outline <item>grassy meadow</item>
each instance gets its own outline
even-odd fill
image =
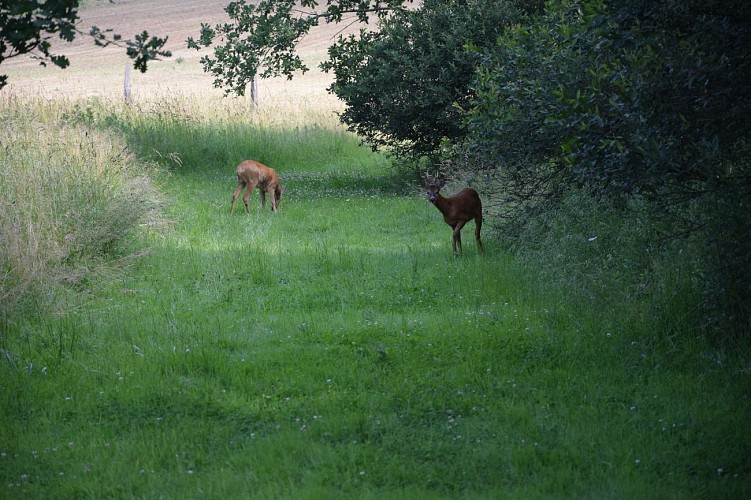
[[[35,301],[6,311],[0,323],[0,490],[3,498],[502,498],[506,497],[671,498],[743,498],[751,491],[748,364],[706,341],[682,321],[656,318],[648,296],[618,293],[618,303],[607,300],[609,290],[594,290],[591,304],[541,282],[534,267],[519,261],[485,232],[486,254],[479,255],[467,230],[463,258],[451,257],[450,231],[410,178],[342,130],[328,112],[243,111],[242,104],[202,103],[176,98],[127,107],[104,101],[3,101],[4,115],[28,122],[31,130],[50,129],[91,139],[94,152],[110,143],[129,160],[117,171],[139,179],[146,172],[159,194],[141,218],[110,250],[94,252],[89,262],[102,262],[101,254],[113,253],[115,274],[90,272],[86,281],[50,283],[43,311]],[[228,212],[235,164],[250,156],[276,168],[288,188],[277,214],[261,209],[257,191],[252,197],[252,216]],[[33,162],[65,163],[80,146],[73,138],[65,149],[40,140]],[[7,163],[22,154],[4,141],[4,185],[18,171]],[[45,198],[33,199],[38,215],[44,212]],[[114,206],[130,213],[127,203]]]
[[[85,43],[71,46],[71,69],[38,68],[35,61],[3,63],[12,83],[0,95],[0,498],[298,498],[307,499],[544,498],[751,498],[751,355],[747,343],[718,343],[701,330],[689,257],[679,249],[657,251],[650,225],[637,220],[595,219],[586,201],[571,199],[571,211],[530,233],[527,249],[510,248],[488,220],[482,231],[486,253],[476,252],[472,222],[464,231],[464,256],[452,258],[450,230],[419,188],[416,178],[362,145],[336,122],[337,102],[323,92],[325,74],[288,82],[262,82],[260,110],[241,99],[221,99],[181,41],[198,33],[198,21],[221,19],[223,2],[181,1],[125,2],[98,2],[81,12],[84,21],[131,34],[133,26],[170,34],[174,59],[153,64],[146,75],[133,74],[135,103],[127,107],[120,102],[123,60],[91,55]],[[250,157],[276,169],[287,189],[277,214],[262,209],[257,191],[251,197],[252,214],[229,213],[236,164]],[[319,60],[336,29],[310,38],[309,57]]]

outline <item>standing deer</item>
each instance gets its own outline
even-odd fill
[[[253,160],[246,160],[239,164],[236,170],[238,184],[232,196],[231,207],[230,213],[234,212],[234,205],[237,197],[243,188],[247,188],[243,200],[247,214],[250,214],[248,198],[257,185],[261,196],[262,207],[265,208],[265,196],[266,192],[270,192],[272,210],[276,212],[282,196],[286,189],[286,186],[279,186],[279,178],[275,170]]]
[[[438,208],[443,215],[445,221],[453,230],[453,255],[457,256],[457,243],[460,254],[462,251],[461,230],[469,220],[475,219],[475,237],[479,250],[483,253],[483,247],[480,237],[482,222],[482,202],[477,192],[471,188],[465,188],[454,195],[447,198],[442,196],[438,191],[445,186],[445,180],[437,178],[422,178],[421,185],[427,192],[429,201]]]

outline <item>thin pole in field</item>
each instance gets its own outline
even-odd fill
[[[253,104],[253,105],[256,109],[258,106],[258,97],[257,78],[255,75],[252,80],[250,85],[251,89],[251,100]]]
[[[125,67],[124,84],[124,97],[126,104],[131,104],[131,92],[130,69],[130,65],[126,63]]]

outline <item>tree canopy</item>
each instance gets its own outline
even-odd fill
[[[414,159],[423,156],[436,160],[442,144],[462,138],[465,132],[463,113],[473,94],[470,86],[477,64],[469,55],[468,47],[482,49],[491,47],[507,27],[522,20],[525,15],[523,2],[472,0],[461,2],[442,0],[425,0],[420,10],[400,10],[381,20],[378,31],[361,30],[359,34],[339,39],[329,50],[329,59],[321,66],[334,74],[335,80],[329,89],[345,102],[346,108],[341,117],[342,122],[373,146]]]
[[[750,9],[745,2],[670,1],[655,3],[627,0],[609,3],[596,0],[584,2],[567,1],[549,5],[546,13],[532,25],[509,28],[491,50],[485,51],[476,78],[477,97],[472,103],[468,123],[472,143],[491,164],[519,172],[545,163],[560,174],[551,187],[574,184],[587,186],[596,194],[610,196],[637,193],[663,202],[677,201],[672,195],[691,196],[700,184],[713,184],[727,176],[749,175],[740,171],[726,172],[727,164],[745,149],[751,124],[751,64],[746,51],[751,46]]]

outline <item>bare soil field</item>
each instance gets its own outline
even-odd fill
[[[201,22],[212,25],[229,20],[224,8],[230,0],[117,0],[80,9],[79,31],[87,32],[93,26],[114,31],[130,39],[145,29],[150,35],[169,36],[166,49],[172,51],[173,57],[150,63],[148,71],[143,74],[131,68],[131,90],[135,99],[148,99],[173,94],[200,96],[222,96],[224,91],[213,87],[211,75],[204,73],[199,59],[210,51],[188,50],[186,40],[191,36],[198,38]],[[41,66],[38,60],[22,56],[5,61],[0,68],[0,73],[9,75],[9,84],[4,91],[16,94],[31,94],[47,98],[64,97],[97,97],[116,98],[123,95],[125,67],[130,63],[123,47],[98,48],[88,36],[79,35],[73,43],[64,43],[58,39],[53,52],[67,55],[72,63],[65,71],[51,65]],[[318,107],[337,107],[339,101],[325,91],[332,78],[321,72],[317,66],[326,56],[326,49],[344,28],[348,32],[355,31],[356,26],[344,23],[340,25],[322,25],[306,37],[300,45],[300,52],[311,71],[298,75],[292,80],[280,79],[260,80],[258,84],[261,104],[298,101]]]

